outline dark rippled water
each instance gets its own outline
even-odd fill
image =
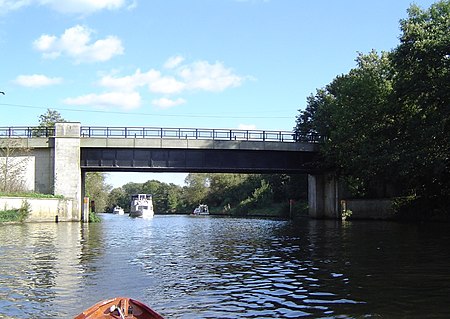
[[[86,225],[76,223],[8,225],[0,225],[0,318],[71,318],[98,301],[116,296],[129,296],[148,304],[167,318],[439,318],[450,317],[450,226],[446,224],[422,224],[418,225],[383,222],[346,222],[308,220],[288,221],[179,216],[156,216],[152,220],[132,219],[125,216],[103,215],[103,223]]]

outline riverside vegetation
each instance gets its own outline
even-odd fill
[[[400,44],[391,51],[379,54],[374,50],[366,54],[358,54],[355,67],[346,74],[339,75],[328,85],[306,99],[306,107],[299,110],[294,129],[299,137],[308,133],[317,133],[327,137],[321,148],[322,161],[318,163],[323,169],[335,173],[347,190],[349,198],[393,198],[393,206],[399,218],[430,219],[435,217],[444,218],[450,216],[450,34],[450,0],[440,0],[425,10],[413,4],[407,11],[408,17],[400,21]],[[153,181],[140,184],[129,183],[112,190],[103,184],[104,176],[100,173],[90,173],[86,187],[89,197],[96,199],[97,212],[117,204],[126,208],[132,193],[153,193],[156,213],[187,213],[200,203],[208,203],[211,213],[237,215],[264,215],[271,211],[280,216],[296,215],[306,212],[307,182],[305,175],[215,174],[188,174],[185,187]]]
[[[298,136],[310,133],[317,133],[327,137],[321,148],[322,160],[318,164],[325,170],[335,173],[347,189],[349,196],[356,198],[394,198],[394,207],[400,218],[428,218],[450,216],[450,34],[450,0],[441,0],[424,9],[412,4],[408,10],[408,17],[400,21],[400,44],[390,52],[378,53],[374,50],[366,54],[360,53],[356,59],[356,66],[346,74],[339,75],[329,84],[306,99],[306,107],[299,110],[294,129]],[[187,176],[185,186],[164,183],[154,180],[143,183],[129,183],[114,189],[105,183],[106,174],[95,172],[86,175],[86,195],[95,201],[95,212],[109,211],[117,204],[126,209],[129,205],[130,195],[134,193],[152,193],[156,213],[189,213],[200,203],[207,203],[212,213],[244,216],[259,215],[295,216],[306,212],[307,182],[305,175],[217,174],[192,173]],[[54,123],[65,121],[57,111],[48,110],[46,114],[40,115],[40,128],[53,127]],[[2,186],[13,170],[2,170]],[[7,187],[3,191],[13,191]]]
[[[348,187],[351,196],[358,198],[395,198],[394,205],[402,218],[448,218],[450,214],[450,34],[450,0],[435,2],[426,10],[413,4],[408,10],[408,18],[400,21],[400,44],[390,52],[359,54],[356,60],[356,66],[346,74],[339,75],[329,84],[308,98],[306,108],[298,113],[295,130],[299,133],[318,133],[328,138],[321,148],[323,168],[335,172]]]

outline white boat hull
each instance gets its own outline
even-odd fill
[[[209,209],[207,205],[202,204],[193,210],[192,215],[209,215]]]
[[[133,196],[132,194],[132,199],[130,207],[130,212],[129,216],[131,217],[140,218],[150,218],[154,216],[152,197],[150,194],[134,194]]]
[[[134,212],[130,212],[129,216],[131,217],[138,218],[150,218],[154,216],[154,212],[152,211],[132,211]]]
[[[124,215],[124,211],[123,209],[119,207],[115,207],[112,212],[113,214]]]

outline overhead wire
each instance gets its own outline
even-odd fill
[[[70,108],[52,107],[47,107],[27,105],[4,103],[0,103],[0,105],[7,106],[27,108],[40,109],[48,109],[60,111],[92,113],[112,114],[125,115],[151,116],[156,117],[174,117],[181,118],[179,117],[192,118],[220,118],[243,119],[291,119],[293,116],[245,116],[229,115],[219,114],[215,115],[209,114],[162,114],[155,113],[135,112],[116,111],[104,110],[91,110]],[[275,111],[280,113],[280,110]]]

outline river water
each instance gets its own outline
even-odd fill
[[[151,220],[134,219],[124,216],[104,214],[100,224],[61,223],[43,223],[16,225],[0,225],[0,318],[71,318],[98,301],[117,296],[129,296],[144,302],[167,318],[434,318],[450,317],[450,224],[404,224],[389,222],[347,222],[312,220],[283,221],[277,220],[179,216],[156,216]]]

